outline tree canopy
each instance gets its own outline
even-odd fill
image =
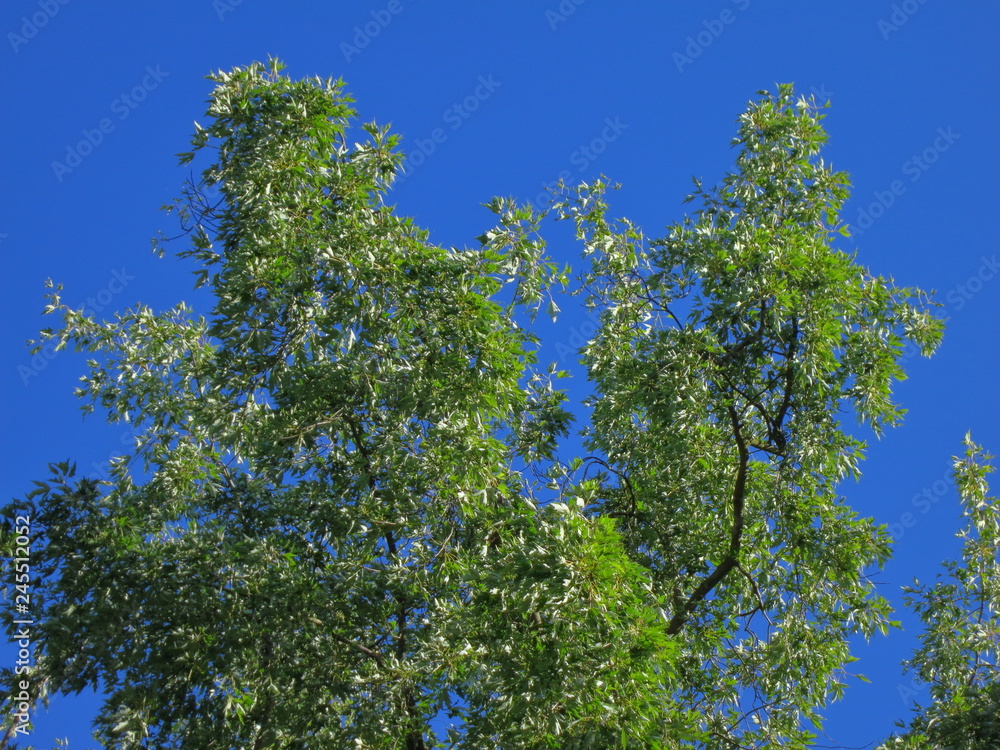
[[[80,477],[69,460],[3,514],[30,513],[37,540],[33,551],[36,666],[31,675],[32,700],[93,687],[107,696],[95,726],[100,742],[113,748],[366,748],[382,750],[565,748],[808,747],[822,723],[821,709],[845,690],[851,636],[885,633],[892,610],[870,579],[891,554],[887,529],[851,509],[837,486],[857,473],[866,445],[849,431],[853,419],[879,434],[903,416],[891,393],[909,344],[931,355],[942,335],[928,295],[872,274],[836,246],[849,179],[822,161],[822,109],[784,85],[753,100],[738,121],[735,168],[715,186],[695,185],[696,211],[653,240],[628,219],[608,219],[607,182],[560,186],[544,211],[499,197],[487,204],[497,219],[473,249],[442,248],[386,201],[402,162],[397,137],[373,122],[359,126],[341,81],[288,79],[274,60],[216,74],[206,118],[180,162],[204,165],[175,204],[199,285],[210,289],[215,307],[203,317],[184,304],[160,314],[142,305],[102,322],[63,304],[56,286],[47,310],[62,320],[39,341],[87,351],[92,357],[78,393],[88,409],[134,426],[135,448],[112,462],[107,478]],[[958,474],[977,537],[950,587],[913,590],[920,613],[936,613],[913,667],[935,685],[934,704],[909,732],[912,738],[996,704],[995,661],[968,658],[996,646],[996,518],[972,452]],[[543,308],[555,316],[565,293],[579,295],[601,322],[579,353],[593,388],[582,456],[568,458],[561,446],[574,428],[559,370],[544,364],[532,321]],[[571,221],[586,264],[576,276],[548,255],[547,219]],[[982,616],[951,643],[938,617],[947,610],[953,627],[979,606]]]

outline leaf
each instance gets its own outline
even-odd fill
[[[550,300],[547,308],[547,312],[553,322],[556,322],[560,309],[554,300]]]

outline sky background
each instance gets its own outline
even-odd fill
[[[169,3],[6,0],[0,12],[0,156],[4,190],[0,211],[3,488],[8,498],[23,496],[53,461],[72,459],[88,474],[102,473],[107,457],[125,449],[131,434],[94,417],[83,422],[73,390],[86,365],[71,351],[30,356],[23,344],[52,322],[41,316],[47,277],[64,284],[64,301],[108,317],[141,301],[160,311],[183,299],[207,314],[209,297],[192,291],[192,263],[150,254],[150,241],[157,231],[174,234],[178,225],[158,208],[178,195],[189,170],[176,165],[211,92],[208,72],[278,56],[291,76],[343,77],[363,121],[391,123],[411,157],[409,172],[390,198],[443,245],[468,246],[494,222],[483,204],[496,194],[534,200],[554,179],[589,180],[603,173],[623,187],[610,195],[613,216],[628,216],[654,237],[695,207],[682,204],[694,175],[714,185],[732,165],[735,120],[758,91],[784,81],[833,105],[824,123],[831,137],[823,157],[851,175],[854,188],[843,216],[856,230],[841,249],[858,251],[858,262],[905,285],[936,290],[947,325],[943,346],[931,360],[913,358],[896,395],[909,411],[904,424],[871,446],[861,481],[842,486],[849,503],[892,527],[897,554],[879,578],[882,592],[901,608],[900,585],[933,579],[943,559],[957,555],[958,506],[949,467],[966,431],[993,451],[1000,450],[998,400],[1000,281],[997,212],[1000,147],[997,139],[1000,5],[992,1],[796,2],[789,0],[721,0],[659,3],[622,0],[508,0],[502,3],[414,0],[267,3],[262,0],[175,0]],[[916,622],[902,611],[903,630],[858,647],[855,668],[872,682],[851,681],[845,699],[829,708],[826,746],[862,747],[886,735],[928,691],[901,674],[899,664],[915,647]],[[89,747],[95,696],[56,699],[39,715],[32,741],[43,748],[66,736],[74,749]],[[569,298],[557,325],[541,324],[543,358],[573,368],[574,350],[593,325]],[[554,231],[550,247],[554,258],[581,266],[579,250],[564,231]],[[587,381],[578,375],[572,385],[574,400],[586,395]],[[5,643],[0,658],[9,666],[14,651]]]

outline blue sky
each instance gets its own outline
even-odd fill
[[[1000,450],[996,373],[1000,368],[1000,250],[995,222],[1000,158],[997,135],[1000,5],[982,0],[959,3],[931,0],[856,3],[720,0],[667,3],[585,0],[508,0],[502,3],[414,0],[266,3],[261,0],[179,0],[169,3],[86,3],[81,0],[8,0],[0,11],[1,164],[6,188],[0,211],[2,278],[3,485],[9,498],[24,495],[50,462],[70,458],[95,472],[130,440],[127,430],[80,417],[72,391],[85,362],[69,351],[30,357],[23,344],[49,322],[41,315],[46,278],[65,284],[64,300],[107,317],[140,301],[161,310],[183,299],[207,313],[207,296],[191,292],[193,265],[149,253],[150,240],[159,229],[170,235],[177,225],[158,208],[177,195],[188,170],[176,166],[212,87],[205,74],[274,55],[286,61],[289,75],[343,77],[363,120],[390,121],[410,156],[410,172],[392,194],[400,212],[414,217],[440,245],[466,246],[493,223],[483,204],[496,194],[534,200],[548,182],[608,176],[623,187],[611,195],[613,215],[629,216],[654,237],[683,215],[692,175],[714,184],[732,164],[735,120],[758,90],[784,82],[833,105],[825,122],[831,138],[823,157],[850,174],[855,188],[844,215],[856,231],[841,247],[857,251],[859,262],[904,284],[936,290],[948,323],[944,343],[933,360],[913,359],[896,394],[909,411],[904,425],[871,446],[862,481],[842,487],[851,504],[893,527],[898,541],[895,558],[880,577],[883,592],[900,606],[899,585],[933,578],[942,559],[957,553],[958,508],[948,469],[966,431],[993,451]],[[872,682],[852,681],[845,699],[828,710],[828,745],[861,746],[885,735],[927,691],[901,675],[898,666],[914,647],[914,620],[901,612],[906,629],[858,648],[856,669]],[[95,701],[85,697],[54,700],[50,712],[38,714],[33,742],[42,747],[66,735],[76,748],[87,747]],[[541,324],[546,356],[568,367],[590,321],[567,300],[558,325]],[[554,257],[580,266],[579,252],[565,232],[555,231],[550,245]],[[578,376],[572,385],[575,399],[584,395],[587,382]]]

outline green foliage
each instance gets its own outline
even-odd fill
[[[96,687],[108,695],[96,728],[105,747],[467,749],[807,747],[821,708],[843,690],[849,636],[885,631],[890,611],[866,575],[890,554],[887,533],[843,504],[837,482],[855,474],[864,448],[837,419],[845,407],[878,431],[903,414],[890,397],[907,339],[931,353],[941,333],[922,293],[871,275],[833,247],[848,181],[817,158],[824,139],[819,110],[784,86],[752,103],[740,119],[736,170],[714,189],[696,188],[703,208],[651,243],[628,220],[607,221],[603,182],[564,190],[552,211],[573,220],[590,266],[579,281],[602,325],[581,353],[594,387],[593,418],[584,435],[592,455],[562,464],[557,452],[572,423],[556,369],[535,370],[537,339],[524,326],[570,277],[544,254],[543,215],[499,197],[488,204],[498,220],[473,250],[438,247],[383,200],[400,162],[396,138],[372,122],[355,144],[352,109],[339,81],[288,79],[275,61],[216,74],[207,117],[181,161],[211,161],[173,207],[192,241],[187,256],[216,301],[207,319],[183,305],[160,315],[142,306],[101,323],[63,305],[56,290],[48,310],[63,317],[43,338],[93,354],[79,393],[86,406],[133,425],[137,442],[104,479],[78,478],[69,462],[52,466],[52,477],[4,514],[27,504],[37,538],[35,698]],[[450,716],[448,736],[435,735],[432,719]],[[970,706],[991,692],[961,694]]]
[[[666,238],[649,242],[629,220],[608,221],[603,182],[579,187],[558,206],[562,217],[573,220],[592,266],[584,281],[589,306],[600,311],[601,327],[582,352],[596,391],[587,446],[607,461],[590,513],[619,519],[626,549],[651,574],[655,593],[670,603],[669,634],[682,635],[678,678],[671,686],[672,699],[689,713],[690,723],[719,746],[805,747],[812,737],[801,719],[820,724],[819,708],[842,692],[851,634],[884,632],[889,624],[889,604],[875,593],[867,572],[887,559],[890,542],[884,530],[846,507],[836,490],[839,480],[855,475],[865,446],[846,432],[838,415],[850,406],[860,421],[876,430],[897,423],[902,412],[891,400],[891,383],[903,375],[899,360],[907,338],[930,354],[940,338],[940,323],[928,314],[923,294],[871,275],[830,243],[846,230],[837,215],[847,195],[845,174],[832,171],[817,156],[825,137],[817,109],[786,86],[752,104],[739,122],[737,169],[712,190],[695,187],[703,208],[671,229]]]
[[[932,703],[928,706],[915,708],[916,715],[905,733],[891,738],[881,748],[940,748],[944,750],[989,750],[1000,746],[1000,508],[995,497],[988,497],[987,475],[992,472],[991,457],[967,435],[965,457],[955,459],[954,477],[967,524],[958,534],[964,541],[961,562],[949,561],[944,566],[946,571],[933,586],[916,584],[906,588],[908,605],[927,626],[913,657],[904,665],[922,681],[930,684]]]
[[[496,203],[501,222],[477,251],[440,248],[382,200],[399,160],[386,129],[366,124],[369,142],[349,146],[351,109],[338,81],[290,81],[274,62],[217,74],[208,117],[182,162],[207,154],[214,160],[174,207],[191,237],[199,284],[209,284],[216,302],[210,319],[195,318],[185,305],[160,315],[143,306],[101,323],[63,305],[56,288],[48,312],[63,315],[63,325],[43,338],[94,353],[79,393],[88,409],[104,408],[110,421],[132,423],[137,442],[102,481],[81,478],[65,463],[28,498],[34,531],[43,544],[34,553],[37,668],[31,690],[38,697],[95,686],[109,696],[97,720],[98,737],[107,747],[311,747],[420,748],[440,745],[428,722],[459,697],[467,696],[465,733],[489,736],[487,676],[509,668],[501,639],[516,623],[482,603],[497,554],[519,562],[504,584],[546,603],[539,636],[555,642],[563,629],[576,629],[558,648],[559,671],[539,674],[543,691],[555,696],[557,679],[589,684],[604,676],[607,687],[561,700],[565,729],[515,695],[524,742],[546,743],[554,731],[592,733],[601,701],[623,681],[648,682],[669,651],[654,632],[662,623],[609,527],[577,515],[539,517],[511,464],[519,453],[549,455],[567,420],[551,391],[521,385],[534,358],[532,337],[513,320],[518,309],[534,310],[561,271],[543,258],[538,240],[500,241],[514,226],[525,232],[537,218]],[[552,584],[538,572],[553,565],[578,583],[579,593],[550,604]],[[615,720],[639,722],[650,702],[633,690]],[[610,649],[596,649],[578,623],[598,624]],[[512,547],[521,543],[546,551],[540,560]],[[618,576],[594,576],[607,564]]]

